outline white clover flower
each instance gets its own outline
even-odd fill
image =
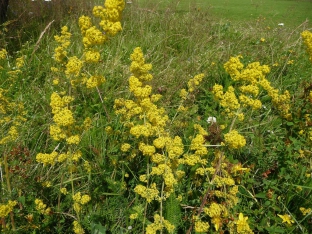
[[[207,121],[209,125],[210,124],[215,123],[217,122],[216,117],[210,117],[212,116],[208,117]]]

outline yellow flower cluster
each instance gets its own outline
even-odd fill
[[[122,27],[120,22],[121,18],[121,13],[123,10],[125,6],[125,1],[121,0],[106,0],[104,6],[106,7],[98,6],[94,7],[93,11],[93,15],[101,19],[100,25],[106,34],[110,36],[114,36],[115,35],[122,30]]]
[[[224,64],[224,68],[231,76],[232,80],[240,82],[241,86],[237,88],[243,93],[239,97],[239,103],[234,95],[235,96],[233,87],[229,87],[230,92],[227,100],[224,96],[222,86],[216,84],[213,89],[213,93],[216,99],[220,101],[220,105],[225,108],[225,112],[231,117],[235,116],[234,111],[239,108],[239,104],[240,102],[244,108],[250,106],[253,110],[260,109],[262,105],[261,101],[256,99],[259,93],[260,86],[267,91],[268,95],[272,98],[272,102],[275,107],[280,111],[282,116],[287,119],[292,118],[289,112],[290,108],[290,96],[287,90],[283,94],[279,94],[279,90],[272,87],[270,83],[266,78],[266,74],[270,73],[270,68],[266,65],[262,65],[258,62],[249,63],[244,69],[244,65],[240,61],[241,56],[236,57],[231,57],[229,61]],[[238,116],[242,119],[242,116]],[[226,103],[230,102],[230,104]]]
[[[45,165],[53,165],[57,162],[62,163],[60,162],[64,162],[67,159],[78,162],[82,155],[81,151],[77,150],[78,151],[64,153],[60,153],[60,154],[56,152],[55,151],[49,154],[39,153],[36,156],[36,161],[44,164]]]
[[[82,68],[83,64],[83,62],[75,56],[68,58],[68,63],[66,64],[66,68],[65,73],[68,78],[70,78],[72,76],[76,77],[79,76],[81,68]]]
[[[299,209],[304,216],[305,216],[311,213],[312,211],[312,209],[311,208],[307,208],[307,209],[303,207],[300,207]]]
[[[87,204],[91,199],[89,195],[82,195],[82,197],[80,192],[77,193],[72,196],[74,202],[73,207],[74,209],[78,214],[81,210],[81,206]]]
[[[14,206],[17,205],[17,201],[13,201],[9,200],[7,204],[0,204],[0,218],[4,218],[12,211],[13,211]]]
[[[89,89],[97,87],[104,83],[106,81],[104,77],[100,75],[93,75],[95,76],[91,76],[86,80],[85,84],[86,82],[86,87]]]
[[[205,214],[209,216],[211,218],[211,222],[214,226],[217,232],[219,230],[222,225],[222,219],[224,219],[229,216],[228,211],[228,210],[224,205],[213,202],[208,206],[210,207],[205,207],[204,210]],[[216,191],[218,191],[217,189]]]
[[[224,134],[225,143],[230,147],[228,148],[237,149],[244,147],[246,145],[246,141],[244,137],[237,132],[236,130],[233,130],[226,134]]]
[[[164,218],[157,214],[155,214],[154,217],[154,222],[150,224],[146,227],[146,234],[156,234],[158,230],[159,231],[163,230],[164,228],[167,229],[168,233],[173,233],[175,226],[170,223],[169,221],[164,219]]]
[[[113,36],[123,29],[120,22],[121,18],[121,14],[124,8],[125,3],[121,0],[106,0],[104,6],[95,6],[93,10],[93,15],[96,17],[101,18],[100,25],[104,31],[102,31],[92,24],[92,19],[87,16],[81,16],[78,21],[79,25],[83,38],[82,42],[85,48],[83,58],[83,62],[90,63],[98,63],[101,57],[100,52],[93,47],[104,44],[109,38],[109,36]],[[84,81],[88,89],[89,88],[94,88],[105,82],[105,78],[100,75],[95,75]]]
[[[220,104],[225,110],[225,115],[226,113],[229,117],[233,117],[235,115],[234,113],[240,108],[240,104],[235,94],[235,90],[232,86],[228,87],[228,89],[224,94],[223,90],[223,86],[217,84],[213,86],[212,94],[213,93],[216,99],[217,100],[218,100]]]
[[[190,79],[187,84],[188,88],[188,92],[193,93],[196,88],[196,86],[197,88],[204,77],[204,74],[199,74],[195,76],[193,77],[195,78]]]
[[[73,223],[73,230],[75,234],[83,234],[86,232],[84,230],[79,223],[79,222],[75,220]]]
[[[22,56],[18,58],[16,58],[16,67],[18,68],[22,68],[24,66],[25,62],[25,58],[26,57]]]
[[[122,152],[127,152],[131,147],[131,145],[127,143],[123,143],[125,144],[122,144],[121,149]]]
[[[35,199],[36,210],[40,212],[40,213],[45,215],[49,215],[51,211],[51,208],[48,207],[47,209],[47,205],[43,203],[44,202],[40,199]]]
[[[155,152],[156,150],[154,146],[152,145],[148,145],[142,142],[140,142],[139,146],[139,150],[141,151],[143,155],[148,156],[152,156]]]
[[[136,137],[145,136],[145,137],[157,134],[163,132],[168,120],[168,116],[164,114],[165,110],[162,108],[158,108],[155,103],[161,98],[161,95],[151,95],[152,87],[148,85],[143,85],[143,82],[151,80],[154,77],[148,72],[152,68],[151,64],[145,64],[144,57],[141,48],[134,48],[134,51],[131,55],[132,62],[130,67],[130,71],[134,74],[129,78],[129,89],[134,95],[135,101],[120,99],[116,99],[114,106],[116,114],[121,114],[126,121],[130,121],[130,118],[137,116],[145,119],[145,123],[142,125],[139,124],[131,126],[130,133]]]
[[[54,165],[58,156],[58,153],[54,151],[55,152],[53,152],[49,154],[42,153],[38,153],[36,156],[36,161],[44,164],[45,165]]]
[[[230,211],[238,202],[238,196],[237,198],[238,190],[238,186],[235,185],[235,181],[232,175],[233,172],[232,165],[229,165],[229,162],[221,151],[217,150],[213,153],[215,154],[215,159],[211,163],[211,167],[206,167],[206,163],[196,170],[196,174],[200,176],[204,176],[203,181],[207,181],[206,177],[207,178],[211,178],[210,183],[214,186],[212,202],[207,203],[207,204],[203,209],[204,214],[208,217],[211,223],[214,227],[216,231],[220,230],[225,222],[225,220],[229,218]],[[202,222],[198,217],[196,220]]]
[[[14,141],[18,138],[19,134],[18,133],[18,129],[21,124],[27,120],[23,117],[27,114],[24,110],[24,106],[20,103],[16,103],[11,101],[7,96],[6,98],[6,93],[7,91],[1,88],[0,89],[0,113],[1,117],[0,121],[0,125],[2,128],[0,135],[0,145],[6,144]]]
[[[244,107],[249,106],[254,110],[260,109],[262,105],[261,101],[256,99],[256,100],[251,98],[247,96],[242,94],[242,95],[239,96],[239,100],[241,104],[242,103]]]
[[[68,106],[74,99],[70,96],[66,96],[61,97],[58,93],[54,92],[51,96],[51,100],[50,105],[52,109],[54,124],[50,125],[50,135],[54,140],[59,141],[64,140],[69,145],[79,145],[81,138],[79,134],[75,134],[75,131],[79,131],[84,129],[88,129],[91,125],[91,119],[87,117],[81,127],[74,126],[76,122],[72,113]],[[45,153],[38,153],[36,157],[37,162],[43,163],[45,165],[53,165],[57,162],[63,162],[67,159],[78,162],[82,155],[81,151],[72,149],[65,153],[59,153],[55,151],[49,154]]]
[[[139,218],[138,217],[138,213],[134,213],[130,215],[129,218],[134,220],[135,219]]]
[[[167,187],[167,191],[170,187],[170,189],[174,188],[172,187],[177,184],[177,180],[174,177],[173,173],[169,165],[162,163],[164,164],[160,164],[156,167],[152,167],[152,171],[151,171],[150,175],[162,175],[164,179],[165,184]]]
[[[195,232],[200,233],[208,233],[210,226],[208,222],[204,222],[199,220],[196,220],[195,223]]]
[[[307,51],[310,57],[311,64],[312,62],[312,34],[311,32],[306,30],[307,31],[302,32],[301,35],[303,39],[304,43],[307,47]]]
[[[85,62],[90,63],[95,63],[99,62],[100,58],[100,53],[98,51],[94,50],[88,50],[84,53],[85,59],[84,57],[85,61]]]
[[[68,104],[73,101],[73,98],[69,96],[65,96],[61,97],[58,93],[54,92],[53,92],[51,96],[51,100],[50,105],[52,109],[52,113],[54,114],[53,119],[55,123],[55,124],[51,125],[50,128],[50,134],[53,139],[57,141],[68,138],[70,143],[75,143],[73,142],[79,143],[79,140],[78,142],[73,139],[70,139],[71,135],[68,135],[71,133],[67,133],[67,129],[71,127],[75,122],[75,120],[72,113],[68,108]]]
[[[107,39],[107,37],[98,29],[94,26],[88,28],[85,32],[83,39],[83,43],[85,47],[85,48],[89,48],[95,45],[102,45]]]
[[[6,59],[7,55],[7,51],[5,49],[1,49],[0,52],[0,60],[2,60]]]
[[[159,198],[159,192],[157,188],[156,183],[152,183],[149,189],[148,187],[142,185],[138,185],[134,188],[134,192],[138,194],[147,200],[148,203],[152,202],[154,200],[158,200]]]
[[[60,63],[64,62],[65,59],[67,55],[67,53],[66,49],[69,47],[70,43],[71,34],[72,33],[68,32],[68,28],[67,26],[63,26],[61,30],[61,36],[56,35],[54,38],[57,43],[58,41],[59,46],[55,48],[54,55],[55,62],[56,61]]]

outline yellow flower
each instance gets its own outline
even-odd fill
[[[278,214],[278,216],[282,219],[282,223],[287,223],[288,225],[292,225],[293,222],[294,224],[294,220],[292,220],[292,217],[290,215],[286,214],[282,215]]]
[[[307,209],[303,207],[300,207],[300,210],[305,217],[306,215],[311,213],[312,211],[312,209],[310,208]]]
[[[83,205],[87,203],[91,200],[91,197],[88,195],[83,195],[80,200],[80,203]]]
[[[65,73],[67,77],[71,75],[75,76],[76,78],[80,73],[80,71],[83,65],[83,62],[75,56],[68,58],[68,63],[66,64],[66,68]]]
[[[46,215],[50,214],[51,210],[51,208],[45,208],[47,207],[46,203],[45,205],[41,199],[35,199],[36,209],[37,210],[42,214]]]
[[[64,187],[60,189],[60,192],[65,195],[68,193],[67,189]]]
[[[7,51],[5,49],[1,49],[0,52],[0,60],[6,59],[7,55]]]
[[[131,145],[127,143],[123,143],[125,144],[122,144],[121,149],[122,152],[127,152],[131,147]]]
[[[237,132],[236,130],[233,130],[228,133],[224,135],[224,138],[226,143],[230,148],[237,149],[244,147],[246,145],[246,141],[244,137]]]
[[[101,85],[102,84],[106,81],[104,77],[99,75],[94,75],[96,76],[91,76],[91,77],[87,79],[86,83],[86,87],[89,89],[94,88]]]
[[[75,220],[73,223],[73,230],[75,234],[84,234],[85,233],[84,230],[78,222],[78,221]]]
[[[247,222],[248,218],[249,217],[244,217],[242,213],[239,214],[239,218],[236,222],[237,228],[237,233],[250,234],[252,234],[253,233],[249,226]]]
[[[310,56],[310,60],[312,64],[312,34],[311,32],[306,30],[307,31],[302,32],[301,35],[303,39],[304,43],[307,47],[307,51]]]
[[[55,123],[59,126],[68,126],[74,124],[75,120],[72,113],[69,109],[65,108],[63,108],[57,113],[53,116],[53,119]]]
[[[206,233],[210,230],[209,229],[210,226],[208,222],[199,221],[195,221],[195,231],[199,233]]]
[[[132,219],[136,219],[138,217],[138,213],[133,213],[135,214],[131,214],[129,218]]]
[[[80,136],[78,135],[75,135],[68,137],[66,140],[67,143],[69,144],[73,144],[78,145],[80,141]]]
[[[5,218],[13,209],[16,204],[17,206],[17,202],[16,201],[12,201],[10,200],[9,199],[8,204],[0,204],[0,218]]]
[[[92,168],[89,162],[87,161],[85,161],[83,165],[85,170],[89,173],[90,173]]]
[[[151,201],[155,200],[159,198],[159,192],[157,188],[156,187],[156,183],[152,183],[154,184],[151,184],[150,188],[146,188],[148,187],[142,185],[138,185],[134,188],[134,192],[138,194],[147,200],[148,203],[153,202]]]

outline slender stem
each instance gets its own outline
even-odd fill
[[[160,208],[160,216],[161,226],[164,226],[162,225],[163,221],[163,204],[164,188],[164,180],[162,183],[161,193]],[[163,232],[162,230],[164,229],[161,229],[160,232],[162,234]]]
[[[101,102],[103,106],[103,108],[105,112],[107,120],[110,121],[110,116],[104,104],[104,100],[103,100],[102,96],[98,87],[96,87],[98,94],[100,98]]]

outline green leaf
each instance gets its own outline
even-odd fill
[[[266,193],[259,193],[254,196],[257,198],[266,198]]]
[[[106,234],[106,228],[100,224],[97,224],[91,223],[91,234]]]
[[[282,228],[274,226],[270,227],[266,227],[265,229],[270,233],[285,233],[285,230]]]

